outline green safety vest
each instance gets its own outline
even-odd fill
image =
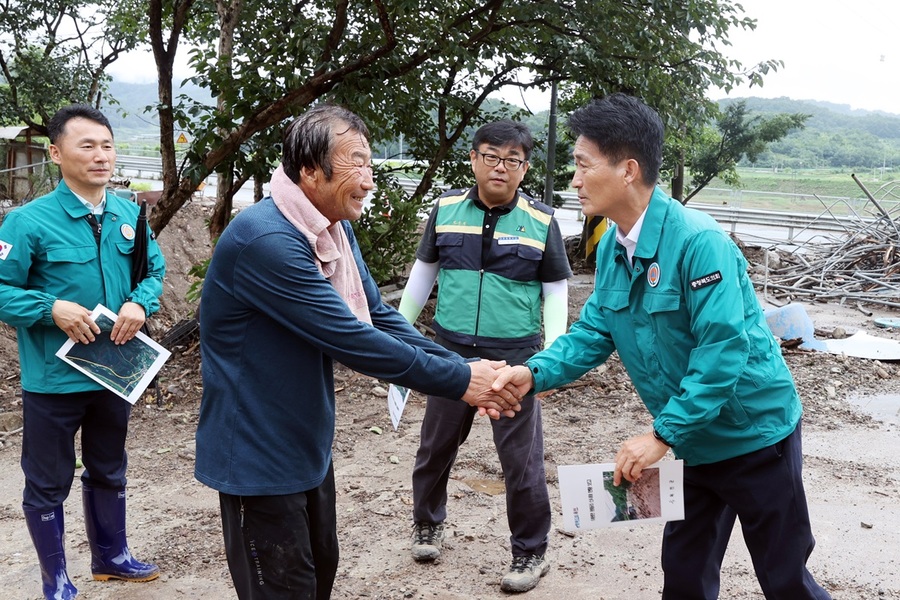
[[[464,190],[440,198],[435,223],[436,242],[440,258],[437,307],[435,317],[435,329],[445,338],[460,344],[508,347],[525,347],[540,344],[542,283],[539,279],[539,269],[543,257],[553,210],[547,206],[520,193],[512,210],[498,218],[488,254],[482,264],[483,212]]]

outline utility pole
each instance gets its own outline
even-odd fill
[[[544,196],[544,203],[551,207],[552,205],[554,187],[553,174],[555,167],[556,136],[557,128],[557,81],[551,83],[551,94],[549,118],[548,129],[549,127],[548,135],[546,159],[546,172]]]

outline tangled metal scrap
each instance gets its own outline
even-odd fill
[[[871,304],[900,309],[900,201],[900,182],[896,181],[881,187],[878,201],[853,174],[853,176],[875,208],[872,218],[861,216],[851,209],[855,218],[841,221],[847,231],[835,235],[821,236],[800,245],[793,252],[766,252],[762,280],[757,282],[766,298],[787,301],[800,297],[815,301],[853,303],[863,311],[862,304]]]

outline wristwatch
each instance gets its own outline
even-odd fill
[[[661,436],[654,428],[653,431],[653,435],[655,439],[661,442],[667,446],[672,447],[673,445]]]

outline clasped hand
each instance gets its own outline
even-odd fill
[[[524,394],[519,388],[511,383],[503,385],[494,385],[501,373],[508,369],[505,361],[494,361],[483,360],[468,363],[471,373],[468,389],[462,399],[471,406],[478,408],[479,415],[486,415],[495,420],[502,416],[513,417],[521,408],[520,402]]]

